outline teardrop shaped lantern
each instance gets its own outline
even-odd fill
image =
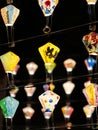
[[[63,82],[63,87],[66,94],[69,95],[71,94],[75,87],[75,85],[72,81],[68,81],[64,83]]]

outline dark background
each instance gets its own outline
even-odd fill
[[[7,37],[6,28],[1,16],[0,18],[0,55],[1,55],[9,51],[11,51],[18,55],[21,59],[19,63],[20,67],[19,71],[15,77],[15,84],[19,87],[19,91],[17,94],[16,99],[20,101],[19,107],[13,119],[14,129],[20,129],[24,128],[26,122],[22,110],[23,107],[25,107],[27,102],[30,102],[35,110],[35,113],[30,122],[29,127],[31,126],[35,128],[42,128],[46,126],[46,123],[41,111],[41,106],[38,100],[39,95],[44,92],[42,85],[45,83],[45,76],[46,76],[45,72],[44,63],[38,51],[38,48],[48,42],[50,42],[54,44],[60,48],[60,52],[55,60],[56,64],[56,68],[53,72],[53,76],[55,87],[54,91],[61,96],[60,101],[57,106],[54,112],[54,125],[60,129],[64,129],[65,124],[63,116],[61,112],[61,107],[65,105],[66,101],[66,96],[64,91],[62,85],[67,79],[67,74],[63,64],[63,61],[68,58],[73,58],[77,63],[73,71],[72,76],[73,74],[73,79],[72,79],[75,84],[75,88],[70,97],[71,105],[74,109],[74,112],[71,118],[71,122],[73,123],[73,126],[77,126],[82,129],[82,125],[85,129],[86,120],[85,116],[83,112],[82,107],[87,103],[82,91],[84,87],[84,82],[87,81],[87,75],[88,73],[84,63],[84,59],[88,57],[88,53],[85,48],[82,41],[82,37],[90,32],[89,27],[88,7],[85,0],[74,0],[76,1],[70,0],[66,1],[64,0],[60,0],[54,12],[52,17],[51,32],[50,34],[44,34],[43,29],[45,25],[46,19],[43,14],[38,4],[37,0],[13,0],[13,5],[20,9],[20,14],[16,21],[14,25],[14,35],[15,47],[9,47],[7,41]],[[38,64],[38,68],[33,78],[34,83],[37,89],[32,98],[30,99],[27,98],[24,90],[24,86],[28,83],[29,76],[26,69],[26,65],[29,61],[33,61]],[[0,74],[1,78],[1,89],[8,87],[4,83],[6,82],[5,75],[2,65],[1,66],[1,70]],[[6,1],[2,0],[0,2],[0,9],[7,5]],[[96,3],[96,22],[97,20],[97,11],[98,3]],[[5,96],[9,92],[5,90]],[[1,99],[4,97],[1,91]],[[95,25],[97,26],[97,21]],[[96,31],[97,33],[97,27]]]

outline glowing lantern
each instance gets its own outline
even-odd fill
[[[67,72],[72,72],[72,71],[74,68],[76,64],[75,60],[74,60],[70,58],[67,59],[63,62],[64,64],[65,69],[66,67]]]
[[[88,71],[92,71],[94,66],[96,63],[96,61],[93,57],[89,56],[86,60],[85,58],[85,62],[84,60],[86,66],[88,70]]]
[[[43,109],[47,112],[53,112],[57,104],[60,99],[60,96],[52,91],[48,90],[46,91],[39,96],[38,98],[41,104]]]
[[[27,97],[32,97],[35,91],[36,91],[36,87],[33,87],[35,86],[31,83],[27,84],[29,85],[24,86],[24,89],[26,93]]]
[[[84,36],[83,36],[82,40],[84,44],[84,45],[86,48],[90,56],[91,55],[97,55],[98,53],[98,34],[94,32],[90,32],[90,33]]]
[[[26,67],[28,71],[29,75],[34,75],[37,69],[38,69],[38,65],[37,64],[33,62],[28,62],[30,63],[27,63]]]
[[[0,56],[1,61],[3,65],[4,69],[6,73],[12,73],[15,69],[17,65],[20,60],[19,56],[14,53],[10,51]]]
[[[83,110],[85,114],[86,118],[91,118],[93,113],[95,109],[96,108],[90,105],[85,105],[83,108]]]
[[[60,51],[60,49],[56,46],[53,44],[49,42],[44,45],[38,48],[38,50],[45,64],[46,63],[53,63],[57,56]]]
[[[27,106],[22,109],[25,117],[25,119],[31,119],[35,112],[35,111],[31,106],[29,103]]]
[[[14,41],[14,30],[13,26],[18,16],[19,16],[20,10],[18,9],[14,6],[10,4],[6,6],[1,9],[1,14],[5,25],[7,30],[8,44],[11,46],[9,47],[14,47],[15,46]],[[7,2],[9,2],[8,0]]]
[[[90,81],[87,85],[86,83],[86,87],[83,89],[83,93],[86,98],[87,101],[89,105],[94,106],[94,107],[98,106],[98,85],[94,83],[90,83]]]
[[[4,116],[6,124],[6,129],[9,129],[9,126],[11,129],[12,125],[12,121],[17,109],[19,105],[19,101],[9,96],[6,97],[0,100],[0,106],[2,110],[2,112]]]
[[[75,87],[75,84],[71,82],[73,81],[68,81],[64,83],[63,82],[63,87],[66,94],[69,95],[70,95]]]
[[[59,1],[60,0],[38,0],[38,3],[43,13],[46,18],[46,25],[44,29],[43,30],[44,33],[48,33],[52,30],[51,29],[49,26],[49,15],[50,17],[53,13]]]
[[[68,118],[68,120],[71,116],[74,110],[74,108],[70,106],[66,106],[68,105],[64,106],[61,108],[63,115],[65,119]]]

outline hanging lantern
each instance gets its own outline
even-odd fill
[[[3,114],[5,118],[13,118],[18,107],[19,103],[20,102],[15,99],[9,96],[6,97],[0,100],[0,106],[2,110]]]
[[[68,105],[64,106],[61,108],[61,110],[65,119],[68,118],[70,118],[74,110],[74,108],[70,106],[66,106]]]
[[[70,58],[67,59],[63,62],[64,64],[65,69],[66,67],[67,72],[72,72],[72,71],[74,68],[76,64],[76,61]]]
[[[53,112],[55,108],[55,107],[60,99],[60,96],[52,91],[48,90],[46,91],[39,96],[38,98],[41,104],[43,109],[47,112]]]
[[[26,64],[26,67],[28,71],[29,75],[34,75],[37,69],[38,69],[38,65],[37,64],[33,62],[30,62]]]
[[[63,82],[63,87],[66,94],[69,95],[70,95],[75,87],[75,85],[72,81],[68,81],[64,83]]]
[[[89,54],[90,55],[97,55],[98,53],[98,34],[94,32],[89,32],[91,33],[84,35],[86,36],[83,36],[82,40],[84,44],[85,48],[86,46],[87,51]]]
[[[96,63],[96,61],[93,57],[89,56],[88,58],[84,60],[84,62],[89,72],[91,70],[92,71],[94,66]]]
[[[30,104],[27,105],[27,106],[22,109],[25,117],[25,119],[31,119],[33,116],[35,112],[36,111],[32,108]]]
[[[96,108],[90,105],[85,105],[83,108],[83,110],[85,114],[86,118],[91,118],[93,113],[95,109]]]
[[[10,51],[0,56],[1,61],[3,65],[4,69],[6,73],[12,73],[15,69],[17,65],[20,60],[19,56],[14,53]]]
[[[48,33],[51,32],[51,27],[48,25],[51,24],[49,19],[50,17],[53,13],[59,1],[60,0],[38,0],[38,3],[43,13],[46,18],[46,24],[43,30],[44,33]]]
[[[95,107],[98,106],[98,85],[94,83],[88,83],[88,84],[86,84],[86,87],[83,89],[83,93],[86,98],[86,99],[89,105],[91,105]],[[87,86],[88,85],[88,86]]]
[[[13,27],[16,20],[19,15],[20,11],[20,10],[13,5],[11,4],[10,4],[6,6],[1,9],[1,15],[3,19],[4,23],[6,27],[8,41],[9,47],[14,47],[15,46],[14,39],[14,27]],[[14,2],[10,0],[8,0],[10,1],[7,0],[8,4],[10,2]]]
[[[56,46],[53,44],[49,42],[44,45],[38,48],[38,50],[45,64],[46,63],[53,63],[57,56],[60,51],[60,49]]]
[[[32,97],[35,91],[36,91],[36,87],[33,87],[35,86],[31,83],[27,84],[29,85],[24,86],[24,89],[26,93],[27,97]]]

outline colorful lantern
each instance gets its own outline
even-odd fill
[[[94,83],[90,83],[90,81],[87,85],[86,83],[86,87],[83,89],[83,93],[86,98],[87,101],[89,105],[94,106],[94,107],[98,106],[98,85]]]
[[[70,106],[66,106],[68,105],[64,106],[61,108],[63,115],[65,119],[68,118],[70,118],[74,110],[74,108]]]
[[[8,43],[10,47],[14,47],[15,46],[14,41],[14,30],[13,26],[18,16],[19,16],[20,10],[18,9],[14,6],[10,4],[6,6],[1,9],[1,13],[4,23],[6,27],[8,40]]]
[[[88,58],[84,60],[84,62],[88,70],[88,71],[92,71],[94,66],[96,63],[96,61],[93,57],[89,56]]]
[[[90,56],[91,55],[97,55],[98,53],[98,34],[94,32],[89,32],[91,33],[84,35],[86,36],[83,36],[82,40],[84,44],[84,45],[86,48]]]
[[[26,67],[28,71],[29,75],[34,75],[37,69],[38,69],[38,65],[34,62],[30,62],[26,64]]]
[[[50,17],[53,13],[59,1],[60,0],[38,0],[38,3],[43,13],[46,18],[46,25],[44,29],[43,30],[44,33],[48,33],[52,30],[51,29],[49,26],[49,15]]]
[[[64,63],[64,65],[65,69],[66,67],[67,72],[72,72],[72,71],[74,68],[76,64],[76,61],[71,58],[66,59],[63,63]]]
[[[60,99],[60,96],[52,91],[48,90],[46,91],[39,96],[38,98],[41,104],[43,109],[47,112],[53,112],[57,104]]]
[[[2,110],[3,114],[5,118],[13,118],[17,109],[19,105],[19,101],[18,101],[15,99],[9,96],[6,97],[0,100],[0,106]]]
[[[85,105],[83,108],[83,110],[85,114],[86,118],[91,118],[93,113],[95,109],[96,108],[90,105]]]
[[[53,63],[57,56],[60,51],[60,49],[56,46],[53,44],[49,42],[44,45],[38,48],[38,50],[45,64],[46,63]]]
[[[0,56],[1,61],[3,65],[4,69],[6,73],[12,73],[15,69],[17,65],[20,60],[19,56],[14,53],[10,51]]]

